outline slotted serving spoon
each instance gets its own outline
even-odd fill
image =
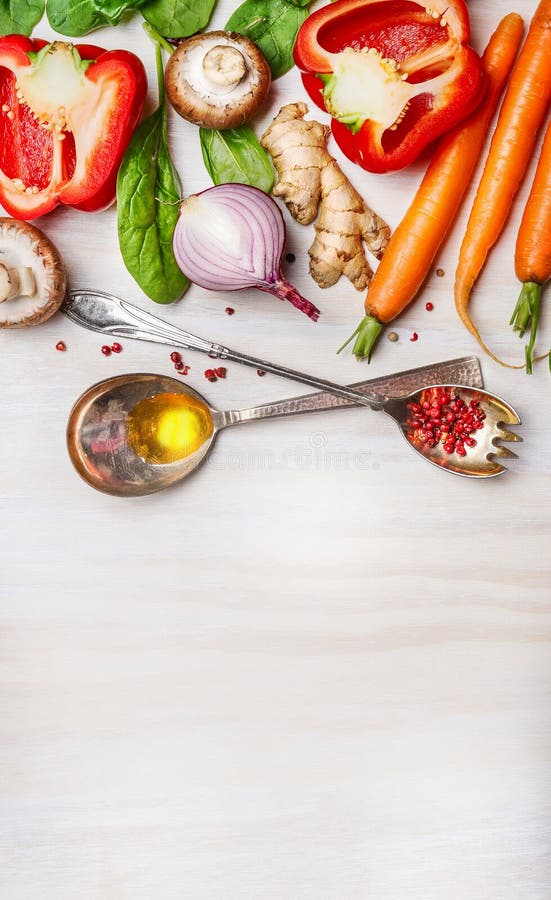
[[[424,387],[405,396],[393,397],[386,393],[370,393],[322,379],[237,352],[219,344],[202,339],[162,321],[157,317],[112,295],[92,290],[71,291],[61,309],[71,320],[87,328],[111,336],[140,339],[205,352],[211,357],[234,361],[301,382],[346,401],[386,413],[394,419],[409,445],[429,462],[449,472],[470,477],[492,477],[507,470],[498,460],[517,458],[514,453],[498,441],[521,441],[520,437],[505,426],[520,424],[521,420],[515,410],[502,399],[477,388],[458,384],[435,384],[429,379]],[[184,460],[167,466],[153,465],[154,477],[147,477],[141,464],[151,467],[131,451],[118,459],[113,446],[108,452],[111,470],[120,469],[116,485],[106,486],[106,460],[102,461],[102,477],[94,476],[94,455],[83,449],[82,435],[88,435],[95,419],[100,423],[105,434],[110,410],[115,410],[118,424],[116,431],[117,448],[123,445],[124,417],[140,400],[158,393],[171,391],[192,394],[208,405],[207,401],[185,384],[172,378],[152,375],[128,375],[104,381],[88,390],[77,402],[70,416],[68,431],[70,452],[79,472],[98,489],[117,494],[141,494],[158,490],[186,475],[203,460],[212,442]],[[407,402],[419,402],[424,389],[447,388],[467,403],[476,400],[486,413],[485,428],[477,434],[477,445],[464,457],[445,453],[440,443],[431,448],[413,439],[407,421],[410,416]],[[236,411],[224,413],[211,409],[214,426],[213,439],[219,429],[247,418]],[[133,471],[136,465],[140,470],[139,476]],[[160,472],[169,467],[171,472]]]

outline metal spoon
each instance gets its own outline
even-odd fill
[[[136,496],[156,492],[186,477],[204,461],[212,447],[218,432],[224,427],[260,418],[282,416],[352,405],[351,398],[322,392],[243,410],[219,411],[210,406],[203,396],[188,385],[171,377],[147,374],[116,376],[96,384],[80,397],[70,414],[67,432],[69,454],[79,474],[95,489],[118,496]],[[130,443],[126,426],[128,414],[145,398],[174,393],[195,398],[205,405],[212,419],[213,431],[192,455],[168,464],[154,464],[137,455]],[[392,390],[403,393],[420,382],[427,369],[444,374],[462,372],[475,386],[457,387],[457,393],[467,401],[473,397],[484,404],[488,418],[518,422],[518,418],[508,405],[477,388],[481,378],[478,361],[472,357],[378,379],[347,389],[362,402],[365,390],[371,390],[369,405],[384,409],[383,395],[375,391]],[[498,474],[505,469],[491,456],[515,456],[504,448],[491,443],[494,424],[488,428],[488,439],[480,441],[481,451],[467,459],[457,457],[453,460],[439,448],[433,448],[426,456],[426,449],[411,443],[406,425],[399,426],[411,445],[431,462],[457,474],[474,476]],[[401,404],[407,415],[407,399],[419,395],[419,391],[392,400],[393,404]],[[505,439],[520,440],[517,435],[507,431]]]
[[[370,405],[366,399],[354,393],[354,385],[347,387],[276,364],[241,353],[219,344],[194,335],[166,322],[153,314],[111,294],[93,289],[70,290],[60,309],[71,321],[85,328],[102,334],[109,338],[114,337],[135,339],[202,352],[214,359],[230,360],[247,366],[304,383],[319,390],[328,392],[354,403]],[[473,384],[470,378],[476,369],[477,378],[481,378],[480,367],[475,357],[466,357],[446,363],[460,367],[451,375],[444,376],[435,374],[439,364],[412,371],[425,372],[426,377],[423,382],[416,380],[409,390],[420,388],[423,384],[434,384],[443,382]],[[382,391],[383,396],[398,395],[393,389]],[[401,378],[405,373],[401,373],[396,377]],[[477,381],[476,386],[482,385]]]

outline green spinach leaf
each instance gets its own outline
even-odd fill
[[[49,23],[57,32],[66,36],[81,36],[100,27],[108,25],[117,25],[125,13],[138,7],[143,0],[47,0],[47,15]]]
[[[203,158],[207,171],[215,184],[235,182],[252,185],[268,193],[270,192],[274,181],[274,172],[270,157],[262,147],[253,131],[247,125],[230,129],[221,130],[200,128],[200,141]]]
[[[147,0],[140,8],[141,15],[164,37],[175,38],[190,36],[206,27],[210,19],[216,0]]]
[[[166,126],[167,118],[161,49],[157,43],[157,69],[159,85],[159,105],[153,114],[143,121],[135,132],[123,158],[117,178],[117,205],[119,245],[125,265],[144,293],[157,303],[171,303],[183,295],[190,282],[177,266],[172,247],[172,239],[179,212],[178,202],[181,198],[180,181],[170,155]]]
[[[281,76],[293,66],[293,48],[298,30],[308,15],[306,8],[294,5],[286,0],[245,0],[232,15],[226,24],[226,28],[247,36],[259,46],[270,64],[274,79]]]
[[[45,4],[45,0],[0,0],[0,35],[5,35],[14,33],[30,35],[34,27],[40,20],[44,12]]]

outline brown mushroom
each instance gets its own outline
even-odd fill
[[[0,218],[0,328],[15,328],[38,324],[46,320],[57,311],[65,296],[66,284],[66,271],[62,260],[56,248],[43,232],[27,222],[6,218]]]
[[[198,125],[219,129],[232,128],[243,124],[252,118],[266,97],[271,83],[271,71],[268,63],[258,46],[245,36],[232,32],[215,31],[207,33],[200,33],[182,41],[167,63],[165,74],[166,94],[174,109],[185,119]]]

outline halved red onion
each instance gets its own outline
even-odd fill
[[[210,290],[235,291],[253,287],[288,301],[314,321],[318,320],[320,311],[304,297],[282,276],[281,263],[285,245],[285,226],[282,213],[273,199],[258,188],[243,184],[229,183],[214,186],[198,194],[189,196],[182,203],[173,238],[174,255],[180,268],[192,282]]]

